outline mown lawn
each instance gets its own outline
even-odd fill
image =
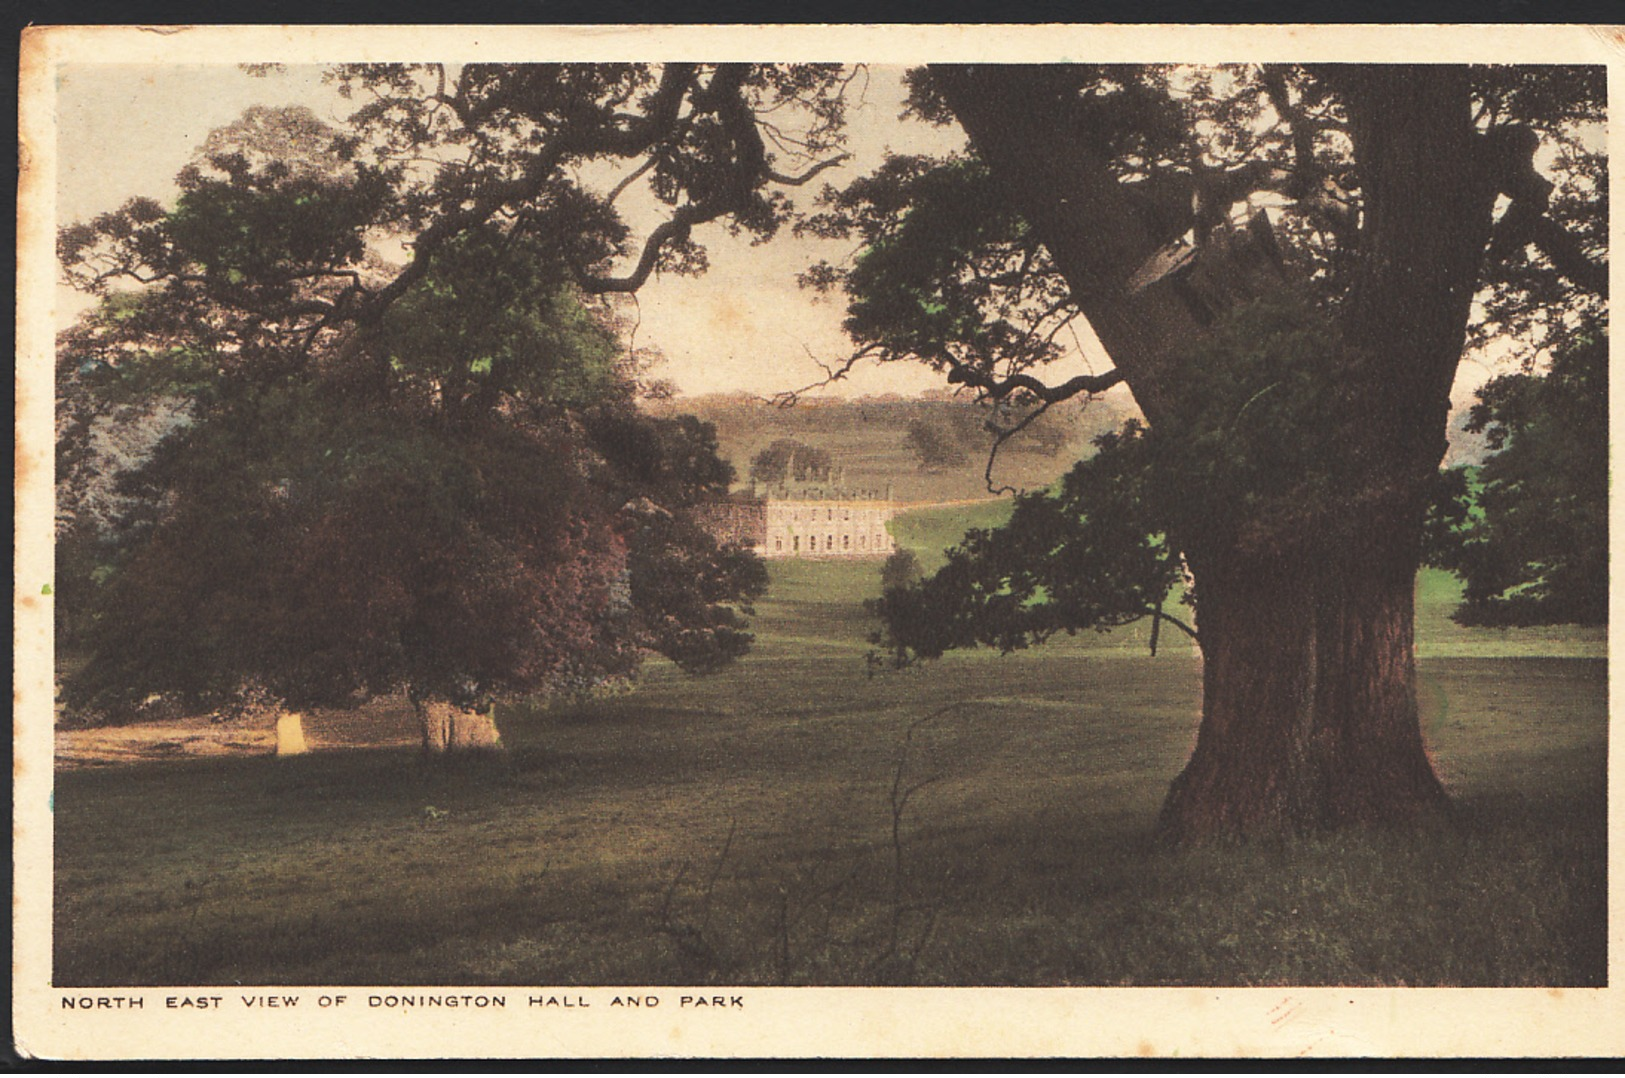
[[[1321,839],[1173,850],[1151,837],[1158,804],[1195,738],[1200,660],[1184,643],[1148,657],[1141,628],[1074,637],[1010,657],[963,653],[919,669],[868,676],[862,599],[876,589],[875,564],[780,563],[757,618],[758,648],[735,670],[697,681],[655,662],[631,691],[583,702],[510,708],[499,716],[510,751],[505,759],[434,768],[403,748],[64,769],[57,774],[56,980],[60,985],[228,983],[669,984],[683,983],[1212,984],[1602,984],[1606,967],[1606,663],[1601,632],[1463,630],[1448,621],[1452,580],[1424,573],[1418,597],[1422,705],[1431,747],[1460,807],[1454,824],[1421,834],[1343,834]],[[929,519],[900,526],[905,541],[947,528]]]

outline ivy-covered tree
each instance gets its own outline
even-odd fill
[[[946,65],[912,72],[911,108],[921,119],[964,128],[971,152],[948,158],[895,157],[872,175],[827,195],[804,229],[862,241],[851,264],[814,266],[808,283],[845,292],[857,354],[926,363],[994,401],[1034,413],[1126,383],[1145,418],[1075,469],[1058,494],[1021,500],[1009,527],[972,535],[936,577],[884,599],[890,640],[904,657],[979,643],[1007,648],[1146,615],[1185,625],[1164,608],[1174,582],[1189,576],[1204,661],[1203,718],[1194,754],[1164,803],[1163,828],[1178,838],[1415,821],[1447,801],[1422,743],[1414,689],[1413,590],[1450,409],[1449,392],[1470,324],[1546,355],[1603,302],[1606,189],[1596,136],[1605,101],[1601,69],[1327,65],[1242,67]],[[1057,381],[1043,377],[1077,319],[1087,319],[1114,367]]]

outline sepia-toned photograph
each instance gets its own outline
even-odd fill
[[[1609,104],[1625,34],[1570,28],[1072,28],[752,28],[46,28],[24,35],[18,351],[16,1031],[20,1050],[48,1058],[345,1056],[1562,1055],[1625,1051],[1609,881]]]

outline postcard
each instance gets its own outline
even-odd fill
[[[1611,716],[1609,219],[1625,31],[1602,26],[133,26],[29,28],[22,38],[15,510],[14,1023],[18,1051],[37,1059],[1581,1057],[1625,1052],[1616,732]]]

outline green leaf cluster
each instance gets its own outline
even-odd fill
[[[1198,347],[1192,380],[1181,390],[1171,422],[1149,429],[1136,420],[1096,440],[1097,454],[1078,463],[1055,490],[1020,496],[1009,522],[1000,528],[970,532],[933,577],[914,585],[889,589],[875,607],[886,628],[880,638],[899,659],[939,656],[948,649],[981,645],[1009,651],[1083,629],[1104,630],[1159,613],[1185,575],[1185,557],[1194,547],[1244,548],[1263,558],[1318,533],[1338,502],[1347,471],[1338,436],[1348,418],[1342,411],[1337,373],[1349,367],[1349,355],[1322,314],[1303,302],[1276,297],[1240,308],[1222,321]]]
[[[488,403],[500,393],[544,401],[561,408],[582,407],[619,393],[624,377],[621,348],[613,333],[585,305],[563,266],[533,237],[480,228],[463,234],[441,247],[428,273],[393,305],[367,345],[403,377],[430,380],[440,387],[449,404],[467,397]]]
[[[1226,315],[1196,347],[1174,401],[1173,414],[1150,431],[1145,441],[1145,463],[1158,516],[1182,543],[1239,546],[1264,551],[1296,542],[1307,526],[1332,527],[1333,509],[1351,481],[1348,455],[1354,418],[1347,403],[1360,373],[1359,357],[1342,342],[1332,321],[1305,301],[1285,292],[1243,305]]]
[[[1101,438],[1097,454],[1075,466],[1054,490],[1018,497],[1009,522],[998,528],[973,530],[948,555],[947,564],[927,580],[890,587],[873,607],[886,629],[875,641],[887,645],[898,661],[937,657],[951,649],[986,645],[1007,652],[1037,644],[1057,633],[1090,628],[1102,630],[1137,620],[1159,609],[1182,575],[1179,553],[1170,546],[1155,515],[1144,454],[1148,433],[1135,422]]]
[[[1517,373],[1498,377],[1480,389],[1466,429],[1484,433],[1493,454],[1478,469],[1445,472],[1432,516],[1430,561],[1456,572],[1465,582],[1464,600],[1454,618],[1468,625],[1606,624],[1609,592],[1608,350],[1606,333],[1595,322],[1583,328],[1566,347],[1557,350],[1546,374]]]

